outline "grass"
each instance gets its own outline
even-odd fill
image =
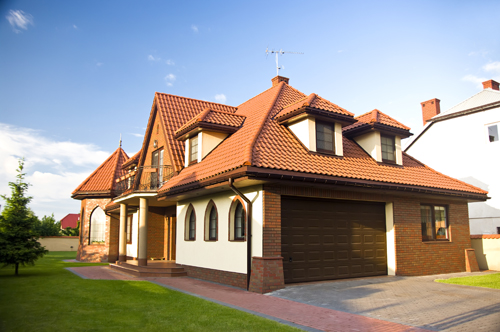
[[[68,263],[61,260],[75,258],[75,252],[52,252],[37,262],[34,267],[20,267],[18,277],[14,277],[14,270],[10,268],[0,269],[0,331],[157,331],[161,330],[176,331],[298,331],[295,328],[178,292],[144,281],[98,280],[83,279],[64,269],[66,267],[102,265],[98,264]]]
[[[500,273],[494,273],[496,274],[491,274],[480,276],[461,277],[457,278],[453,278],[441,280],[435,280],[438,282],[452,284],[471,286],[482,287],[487,288],[500,289]]]

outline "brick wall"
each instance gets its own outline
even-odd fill
[[[179,265],[184,268],[190,278],[191,277],[211,281],[236,287],[246,289],[246,274],[224,271],[205,268],[186,265]]]
[[[263,204],[264,218],[263,223],[263,257],[281,256],[281,198],[279,186],[264,185]]]
[[[263,294],[269,292],[280,289],[284,287],[284,278],[282,257],[253,257],[252,262],[252,268],[249,289],[250,291]]]
[[[107,262],[116,260],[116,257],[109,257],[110,244],[113,243],[112,248],[114,245],[113,240],[110,241],[110,235],[114,235],[116,231],[114,229],[111,225],[111,218],[106,215],[105,238],[105,244],[89,244],[89,239],[90,235],[89,231],[90,217],[94,209],[98,206],[104,210],[105,206],[112,200],[108,198],[102,199],[86,199],[82,200],[82,207],[84,210],[84,215],[81,224],[81,241],[77,253],[77,260],[88,262]]]

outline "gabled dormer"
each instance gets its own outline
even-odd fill
[[[238,130],[242,125],[246,117],[228,112],[219,111],[208,108],[190,120],[175,132],[175,139],[185,142],[185,168],[191,164],[199,162],[214,149],[227,137]]]
[[[343,156],[342,127],[350,125],[355,122],[353,114],[313,93],[307,97],[285,107],[277,114],[275,118],[279,123],[288,127],[307,149],[314,152]]]
[[[344,128],[343,132],[345,136],[354,140],[374,159],[378,162],[393,164],[402,165],[402,157],[401,140],[412,135],[410,128],[404,125],[376,109],[355,118],[357,122],[349,126]]]

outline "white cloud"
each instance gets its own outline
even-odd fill
[[[463,81],[466,81],[474,83],[478,88],[482,88],[482,82],[486,81],[488,79],[484,78],[478,77],[474,75],[467,75],[462,78]]]
[[[165,63],[168,65],[173,65],[171,66],[175,65],[175,62],[173,60],[167,59]]]
[[[132,133],[130,134],[136,137],[143,138],[144,136],[144,135],[136,133]]]
[[[28,28],[28,25],[34,25],[33,16],[29,14],[24,13],[22,10],[10,10],[7,16],[6,17],[8,21],[12,27],[14,31],[14,32],[18,33],[23,32],[19,29],[25,30],[29,29]]]
[[[39,217],[55,213],[56,219],[60,220],[68,213],[78,213],[80,205],[78,201],[71,199],[71,192],[103,162],[110,154],[91,144],[76,143],[68,141],[56,141],[50,138],[43,136],[41,132],[31,129],[0,123],[0,194],[10,195],[11,191],[8,182],[14,182],[19,159],[25,157],[25,165],[26,181],[32,184],[28,190],[28,196],[34,196],[30,206]],[[4,201],[0,199],[0,204],[5,205]]]
[[[216,94],[215,96],[215,100],[219,103],[225,104],[227,99],[225,95],[223,94]]]
[[[165,78],[166,82],[167,82],[167,86],[173,86],[173,82],[176,80],[176,76],[173,74],[172,73],[168,74]]]
[[[96,65],[98,67],[102,66],[104,64],[101,62],[97,62]]]
[[[78,30],[78,27],[75,25],[73,25],[73,28],[77,30]]]
[[[195,33],[198,33],[198,27],[196,25],[192,25],[191,28]]]
[[[162,59],[159,57],[155,57],[152,55],[148,55],[148,60],[151,61],[158,61]]]
[[[500,74],[500,62],[498,61],[496,62],[492,62],[487,64],[483,66],[483,69],[487,72],[491,72],[495,73]]]

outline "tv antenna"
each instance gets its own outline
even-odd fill
[[[275,51],[274,49],[270,50],[267,47],[266,49],[266,56],[267,58],[268,54],[275,54],[276,56],[276,64],[277,74],[279,77],[279,70],[285,68],[284,66],[280,67],[278,63],[278,55],[280,54],[282,55],[286,53],[289,54],[305,54],[301,52],[299,52],[283,51],[282,49]]]

